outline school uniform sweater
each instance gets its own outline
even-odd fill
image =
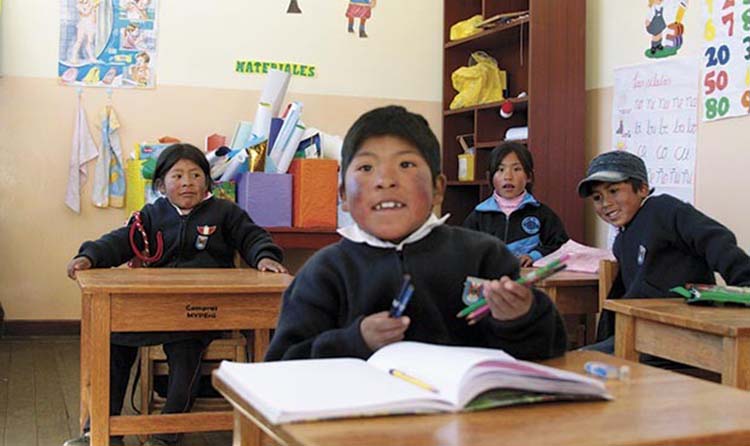
[[[523,358],[545,358],[562,354],[566,347],[566,335],[558,312],[547,296],[534,289],[534,299],[529,313],[515,320],[499,321],[489,316],[472,326],[455,315],[466,306],[462,299],[463,284],[467,276],[496,279],[504,275],[517,278],[519,274],[518,260],[496,239],[487,235],[452,226],[442,225],[436,227],[425,237],[415,242],[404,245],[402,250],[376,247],[344,239],[317,252],[304,266],[284,294],[280,319],[265,360],[335,357],[351,357],[368,358],[372,353],[362,337],[359,325],[365,316],[388,310],[402,283],[404,273],[410,273],[415,291],[404,312],[411,320],[404,339],[440,344],[500,348],[512,355]]]
[[[463,224],[464,227],[493,235],[505,243],[510,251],[516,256],[529,255],[534,261],[560,248],[569,238],[561,221],[552,209],[536,200],[531,193],[526,193],[525,197],[517,209],[508,216],[500,210],[495,198],[491,196],[479,204],[475,208],[466,218]]]
[[[714,272],[718,272],[729,285],[750,286],[750,257],[738,246],[735,236],[728,228],[704,214],[689,204],[669,195],[658,195],[647,199],[630,222],[619,232],[614,242],[613,251],[619,265],[619,273],[608,298],[653,298],[675,296],[669,289],[689,283],[715,284]],[[598,338],[602,340],[614,334],[614,318],[612,312],[604,311],[599,328]]]
[[[161,231],[163,239],[163,255],[148,266],[152,268],[168,267],[177,268],[234,268],[234,251],[237,250],[248,265],[255,266],[263,258],[267,257],[280,262],[283,257],[281,249],[273,243],[270,235],[261,227],[255,225],[247,213],[232,202],[214,197],[204,200],[187,215],[181,215],[167,199],[162,197],[144,207],[140,213],[143,227],[148,237],[151,256],[157,253],[157,233]],[[116,229],[96,240],[83,242],[76,257],[85,256],[91,260],[93,268],[105,268],[118,266],[134,258],[129,233],[135,219],[131,218],[125,226]],[[112,333],[112,342],[121,345],[153,345],[196,337],[196,332],[155,332],[141,333]],[[140,232],[136,230],[134,236],[137,247],[142,253],[144,245]]]

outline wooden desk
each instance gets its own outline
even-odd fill
[[[337,232],[336,228],[303,228],[281,227],[268,227],[264,228],[270,232],[275,243],[285,249],[319,249],[338,241],[342,238]]]
[[[293,424],[272,425],[235,394],[214,374],[213,384],[235,407],[234,445],[247,445],[256,423],[280,445],[311,446],[315,445],[340,446],[355,444],[361,446],[406,445],[416,446],[487,445],[501,444],[507,446],[524,445],[588,446],[645,445],[747,445],[750,434],[750,394],[736,389],[663,370],[630,362],[600,353],[575,351],[565,357],[543,362],[549,365],[581,373],[585,361],[596,360],[618,365],[630,364],[632,378],[628,381],[609,381],[606,385],[616,400],[607,402],[567,402],[527,405],[461,414],[419,415],[347,419]]]
[[[646,353],[720,373],[724,384],[738,387],[746,390],[750,389],[750,309],[734,307],[710,307],[687,305],[682,298],[669,299],[618,299],[605,301],[604,308],[616,312],[615,355],[637,362],[639,353]]]
[[[223,412],[136,416],[109,416],[110,332],[170,331],[175,330],[220,330],[251,329],[255,331],[253,352],[255,361],[261,361],[269,343],[270,329],[275,327],[278,316],[281,295],[291,281],[291,275],[264,273],[249,269],[139,269],[95,269],[78,272],[77,278],[82,294],[81,343],[81,424],[90,414],[92,446],[109,445],[109,435],[189,432],[227,430],[232,428],[232,412]]]
[[[569,339],[573,347],[577,347],[595,342],[596,337],[596,316],[601,311],[599,297],[599,276],[594,273],[575,272],[565,270],[540,282],[535,286],[550,296],[565,319]],[[580,342],[578,334],[580,323],[577,319],[583,319],[584,333],[584,342]],[[524,275],[536,268],[522,268],[521,274]]]

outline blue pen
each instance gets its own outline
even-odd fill
[[[414,291],[414,287],[411,283],[411,279],[409,274],[404,274],[404,278],[402,286],[398,295],[393,299],[389,315],[391,317],[401,317]]]

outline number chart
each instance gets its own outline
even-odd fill
[[[708,121],[750,114],[750,0],[702,0],[703,37],[702,74],[701,82],[703,94],[702,103],[702,120]]]

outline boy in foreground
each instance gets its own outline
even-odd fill
[[[396,105],[373,110],[362,115],[348,131],[343,144],[340,193],[345,209],[351,213],[355,224],[340,230],[343,240],[317,252],[303,267],[284,295],[280,319],[265,360],[281,360],[348,356],[366,358],[382,346],[405,339],[440,344],[498,348],[514,356],[527,359],[546,358],[562,354],[566,347],[566,337],[561,318],[549,298],[540,291],[527,288],[514,282],[519,276],[519,261],[500,241],[489,235],[443,224],[447,216],[439,220],[431,211],[442,202],[446,179],[439,171],[439,144],[424,118]],[[463,284],[467,276],[492,279],[483,291],[491,309],[491,315],[470,326],[455,315],[468,304],[462,301]],[[409,274],[415,291],[402,317],[389,317],[388,310],[402,283],[404,274]]]

